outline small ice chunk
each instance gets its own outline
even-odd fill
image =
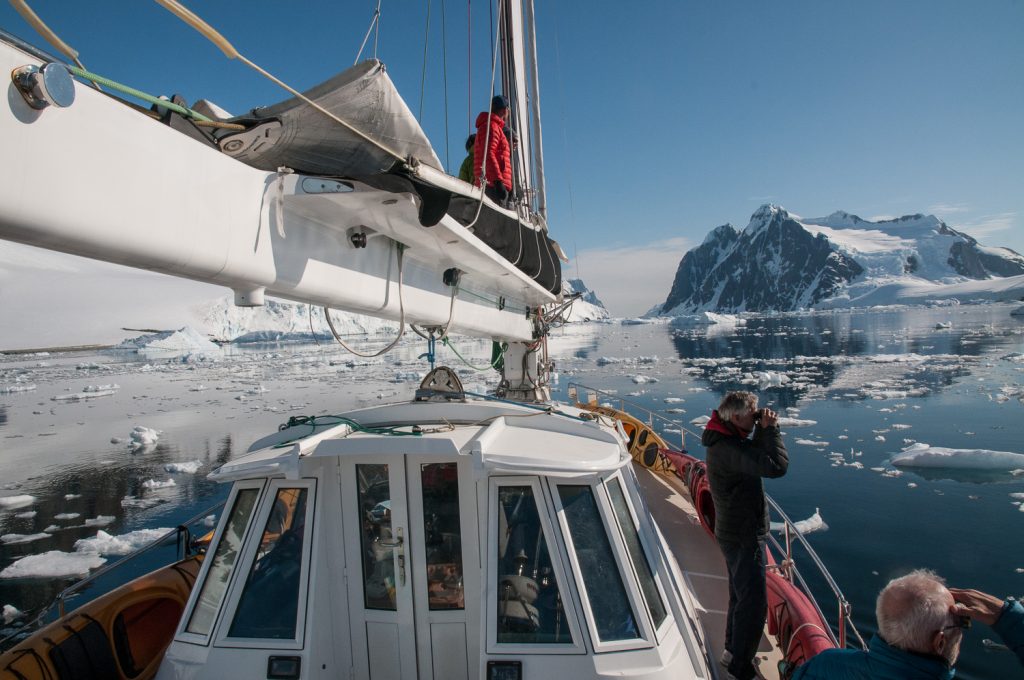
[[[778,425],[781,427],[807,427],[816,425],[817,421],[814,420],[800,419],[792,417],[778,417]]]
[[[703,415],[695,418],[690,421],[693,425],[701,426],[706,425],[710,420],[710,416]],[[1024,470],[1021,471],[1024,472]]]
[[[203,525],[207,527],[213,527],[216,523],[216,515],[212,514],[207,516],[203,520]]]
[[[36,502],[37,499],[32,495],[23,495],[0,497],[0,508],[11,509],[25,507]]]
[[[75,519],[79,517],[80,513],[69,512],[71,513],[60,513],[54,516],[54,519],[57,520],[63,521]]]
[[[129,449],[133,452],[155,446],[162,432],[157,430],[141,426],[135,426],[129,436]]]
[[[880,434],[875,436],[875,441],[884,442],[886,441],[886,438],[882,435]]]
[[[14,517],[18,519],[32,519],[37,515],[37,511],[29,511],[15,514]]]
[[[150,479],[142,482],[142,487],[148,489],[155,489],[166,488],[176,486],[176,482],[172,479],[164,481],[159,481],[154,479]]]
[[[652,376],[640,375],[636,375],[631,377],[632,382],[636,384],[642,384],[657,383],[658,379]]]
[[[168,463],[164,465],[164,470],[169,473],[178,473],[195,474],[202,465],[201,460],[193,460],[193,461],[178,463]]]
[[[820,508],[816,508],[815,513],[805,519],[797,521],[793,523],[798,532],[804,535],[818,531],[827,531],[828,525],[823,519],[820,513]],[[771,531],[784,532],[784,524],[781,522],[771,522]]]
[[[0,620],[6,625],[11,623],[22,616],[23,612],[12,605],[6,603],[0,611]]]
[[[71,500],[76,499],[81,497],[81,494],[68,493],[70,494],[65,494],[64,499],[67,500]]]
[[[101,526],[105,526],[114,522],[116,518],[113,516],[98,515],[98,517],[86,519],[83,525],[87,527]]]
[[[20,559],[0,571],[0,578],[58,578],[87,575],[91,569],[99,567],[106,563],[106,559],[94,553],[70,553],[54,550],[45,553],[27,556]]]
[[[906,485],[910,488],[916,488],[918,487],[917,483],[913,482],[910,482]]]

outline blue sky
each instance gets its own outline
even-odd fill
[[[567,273],[579,273],[617,315],[637,314],[664,300],[680,257],[714,226],[728,222],[743,228],[758,205],[771,201],[804,216],[822,216],[840,208],[867,218],[929,212],[986,243],[1024,251],[1024,151],[1024,4],[1021,0],[949,1],[944,0],[715,2],[577,2],[537,0],[542,102],[551,232],[576,259]],[[73,47],[90,70],[150,92],[212,99],[234,113],[288,96],[211,45],[157,4],[140,0],[81,2],[34,0],[31,6]],[[186,4],[220,30],[243,54],[300,90],[316,84],[353,63],[376,1],[192,2]],[[470,118],[486,105],[490,73],[488,3],[471,2],[473,58],[467,57],[467,2],[445,0],[445,35],[441,32],[442,0],[430,0],[430,27],[422,122],[441,158],[457,169]],[[378,53],[413,111],[419,111],[428,0],[383,1]],[[7,3],[0,4],[0,27],[42,46],[42,42]],[[444,73],[448,92],[448,154],[446,150]],[[472,101],[468,100],[468,65],[472,66]]]

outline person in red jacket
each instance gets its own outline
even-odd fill
[[[474,153],[474,183],[479,187],[481,178],[486,174],[485,194],[504,208],[512,188],[511,151],[508,139],[504,133],[509,106],[505,96],[497,95],[492,99],[490,112],[481,112],[476,119],[477,130]],[[486,166],[482,165],[486,157]]]

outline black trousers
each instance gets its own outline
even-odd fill
[[[727,618],[725,648],[731,652],[733,657],[728,669],[730,673],[740,680],[749,680],[757,675],[752,662],[756,654],[766,621],[767,611],[767,597],[765,577],[765,539],[752,538],[737,543],[718,541],[726,561],[729,579],[729,602]]]
[[[498,181],[488,185],[485,189],[485,194],[501,207],[507,207],[507,202],[509,195],[509,191],[502,182]]]

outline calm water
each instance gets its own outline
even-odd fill
[[[1024,516],[1009,494],[1024,492],[1024,477],[1005,471],[909,471],[895,478],[876,472],[911,441],[961,449],[986,449],[1024,453],[1024,361],[1024,320],[1010,316],[1008,306],[963,307],[758,318],[734,328],[598,325],[570,327],[557,332],[551,344],[560,374],[559,398],[570,380],[609,390],[658,411],[682,408],[686,413],[664,414],[696,433],[692,418],[709,414],[725,391],[740,388],[758,391],[763,403],[817,424],[784,428],[791,459],[790,474],[766,485],[794,520],[806,518],[818,508],[830,528],[809,537],[853,605],[855,623],[866,636],[874,631],[874,597],[888,579],[915,567],[932,567],[956,586],[975,587],[1002,596],[1024,594]],[[72,551],[76,540],[97,533],[81,523],[102,514],[116,517],[104,530],[115,535],[146,527],[172,527],[225,497],[226,490],[205,480],[205,474],[293,415],[335,412],[410,396],[425,365],[417,356],[426,348],[407,344],[381,362],[349,366],[350,356],[332,347],[294,346],[243,351],[207,363],[117,354],[6,358],[0,362],[0,386],[36,384],[36,390],[0,395],[0,496],[31,494],[37,500],[26,508],[0,509],[0,534],[32,534],[60,524],[49,538],[21,545],[0,545],[0,570],[22,556],[55,550]],[[978,625],[967,634],[957,676],[969,678],[1017,677],[1023,673],[1010,654],[986,651],[981,641],[993,633]],[[73,579],[0,579],[0,601],[30,613],[41,607]],[[155,447],[132,454],[122,441],[136,424],[164,431]],[[79,402],[53,401],[54,397],[113,382],[121,386],[115,395]],[[464,370],[466,389],[477,391],[493,386],[493,373]],[[465,340],[457,349],[481,365],[489,346]],[[163,464],[200,460],[197,474],[168,474]],[[151,507],[123,507],[127,496],[162,502]],[[143,481],[174,478],[175,487],[143,489]],[[688,433],[685,441],[692,454],[704,455],[697,439]],[[55,520],[58,513],[79,513],[78,518]],[[458,359],[441,355],[440,360],[456,367]],[[824,589],[818,597],[830,612]]]

